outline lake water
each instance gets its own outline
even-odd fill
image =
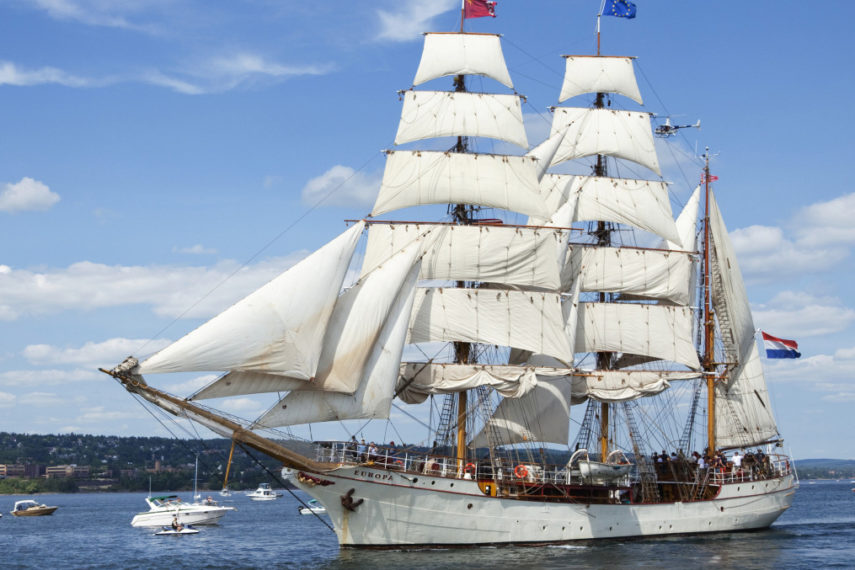
[[[144,493],[44,495],[37,500],[61,507],[52,517],[18,518],[8,514],[18,496],[0,496],[0,565],[4,568],[329,568],[390,567],[470,569],[490,567],[525,568],[660,567],[667,565],[677,568],[719,567],[724,568],[855,568],[855,485],[848,482],[803,482],[792,507],[767,531],[665,538],[599,541],[560,547],[520,547],[408,551],[340,550],[332,532],[314,517],[298,515],[296,500],[287,495],[273,502],[254,502],[238,493],[226,501],[239,509],[226,514],[219,525],[201,527],[198,535],[164,537],[154,536],[152,529],[131,528],[130,521],[135,513],[144,509]]]

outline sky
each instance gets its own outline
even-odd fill
[[[112,367],[129,354],[147,354],[165,346],[329,240],[370,210],[384,166],[382,150],[392,147],[400,111],[398,90],[410,88],[420,55],[422,31],[455,31],[459,26],[459,0],[292,1],[106,0],[0,0],[0,432],[165,435],[162,427],[98,367]],[[703,123],[657,145],[676,212],[698,181],[702,149],[710,147],[716,192],[744,273],[757,327],[800,343],[801,360],[765,362],[776,417],[788,449],[797,458],[855,458],[852,412],[855,401],[855,298],[849,295],[855,274],[855,189],[849,179],[855,122],[847,97],[855,87],[852,58],[855,3],[833,0],[817,8],[806,3],[642,1],[635,19],[602,18],[602,53],[634,56],[645,110],[678,124]],[[467,21],[468,31],[499,33],[516,91],[527,97],[523,109],[531,142],[540,141],[563,74],[563,54],[593,54],[598,0],[500,0],[496,17]],[[169,389],[184,396],[213,377],[194,375]],[[264,411],[256,400],[237,400],[229,411],[248,416]],[[507,89],[485,79],[475,87],[505,93]]]

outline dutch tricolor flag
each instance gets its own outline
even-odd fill
[[[798,345],[796,341],[778,338],[761,331],[762,336],[767,355],[767,358],[798,358],[802,355],[798,351]]]

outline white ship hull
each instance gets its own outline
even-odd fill
[[[768,527],[792,504],[796,481],[792,475],[772,479],[723,484],[715,500],[652,504],[594,504],[529,501],[485,496],[475,481],[407,474],[362,467],[343,467],[331,473],[310,475],[322,484],[292,475],[291,482],[324,504],[342,546],[365,547],[562,543],[580,540],[748,530]],[[351,511],[343,507],[343,497],[353,488],[350,498],[355,502],[364,501]]]

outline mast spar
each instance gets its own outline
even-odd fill
[[[704,240],[704,297],[703,301],[704,307],[704,348],[703,365],[706,376],[707,392],[707,432],[708,450],[711,455],[715,453],[716,448],[715,425],[715,378],[714,345],[714,315],[711,302],[710,263],[710,218],[709,214],[710,194],[709,146],[705,150],[704,184],[705,189]]]

